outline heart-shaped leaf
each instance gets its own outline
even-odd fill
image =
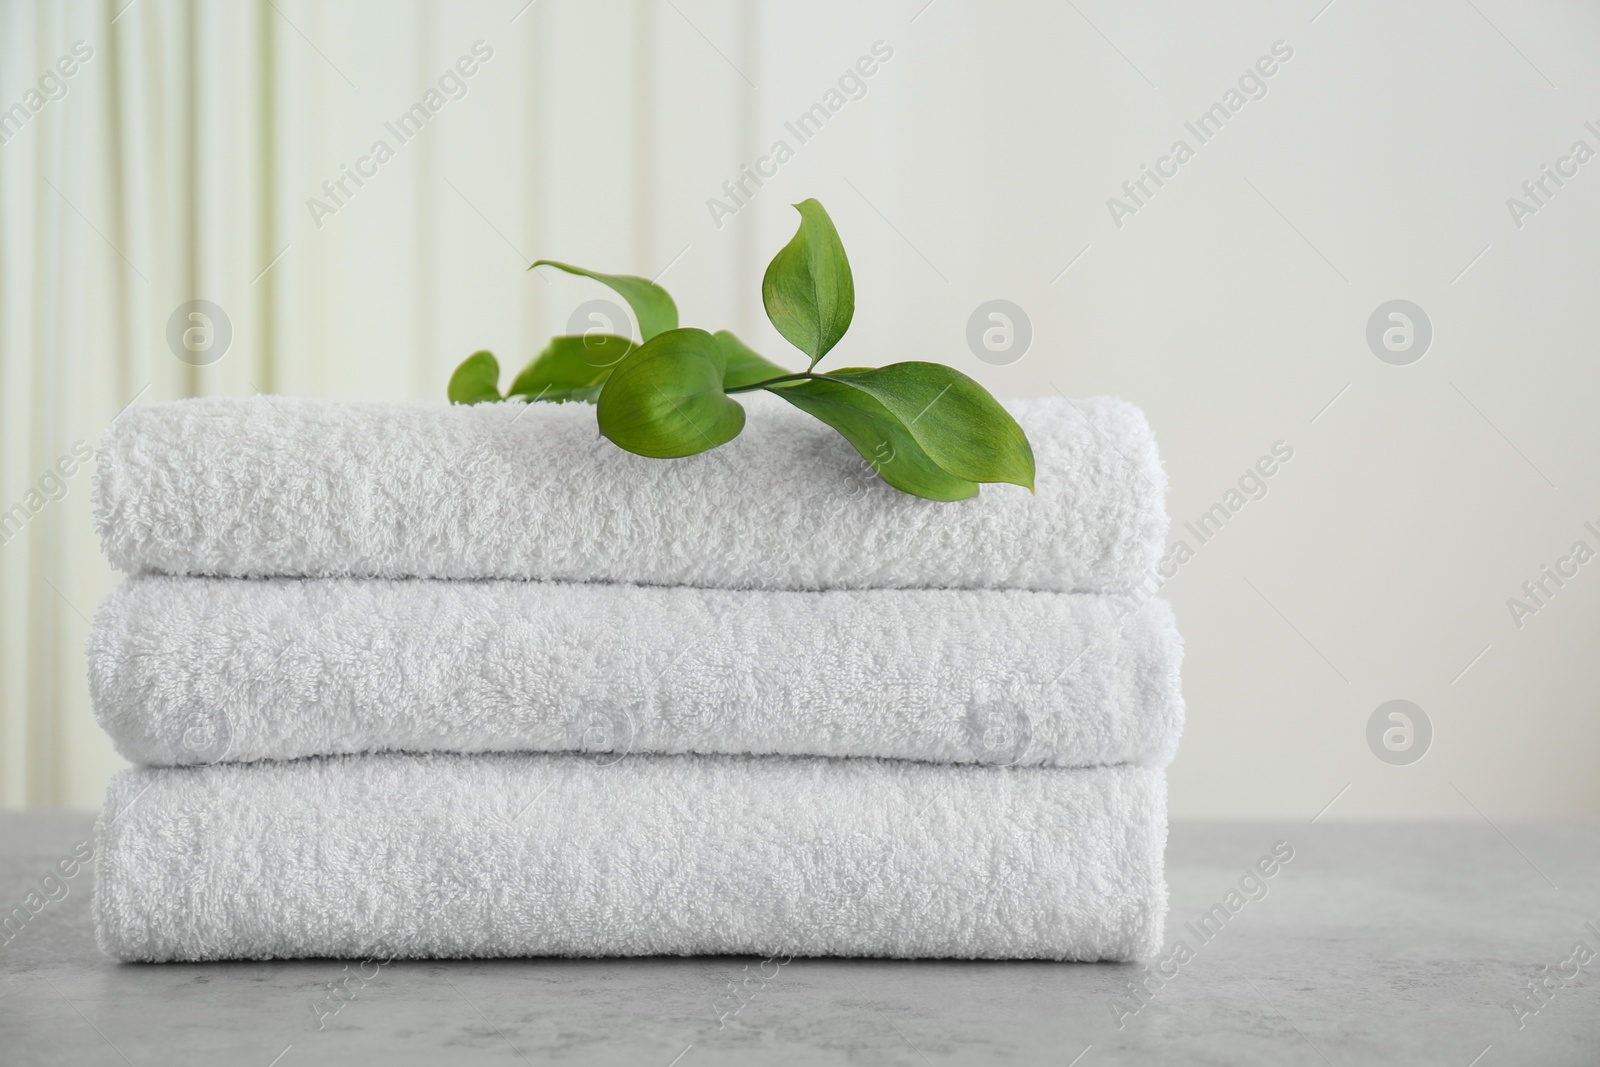
[[[791,374],[791,371],[772,362],[751,349],[730,332],[723,330],[714,334],[714,339],[723,352],[726,363],[723,384],[725,391],[742,388],[775,378]]]
[[[873,394],[840,381],[830,375],[784,385],[768,390],[841,432],[879,476],[896,489],[925,498],[948,501],[965,499],[976,495],[979,489],[977,482],[955,476],[935,463],[903,421]]]
[[[801,225],[792,239],[771,261],[763,278],[762,291],[766,312],[780,334],[809,356],[811,368],[841,339],[853,319],[854,293],[852,273],[841,240],[827,212],[817,200],[811,198],[794,205],[801,214]]]
[[[472,354],[458,366],[450,378],[447,389],[448,399],[455,404],[471,404],[502,399],[498,385],[500,370],[497,360],[491,352],[483,350]]]
[[[911,361],[863,371],[836,372],[829,376],[872,395],[901,421],[933,462],[953,475],[976,482],[1006,482],[1034,489],[1035,463],[1030,444],[1018,423],[979,383],[959,371],[941,364]]]
[[[542,352],[521,371],[513,382],[507,396],[525,396],[532,400],[594,402],[611,371],[637,346],[629,339],[607,334],[554,337]]]
[[[661,333],[675,329],[678,325],[678,313],[674,301],[664,289],[647,279],[635,276],[604,274],[552,260],[538,260],[530,266],[530,270],[541,265],[549,265],[571,274],[590,278],[609,286],[627,301],[634,313],[642,340],[647,341]]]
[[[627,451],[655,458],[672,458],[693,455],[716,447],[736,437],[744,426],[745,410],[723,392],[726,359],[722,346],[708,332],[690,327],[662,332],[634,350],[611,373],[601,391],[597,406],[597,421],[602,434]]]

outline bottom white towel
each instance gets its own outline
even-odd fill
[[[889,761],[775,757],[634,756],[614,764],[578,755],[376,755],[262,764],[127,770],[112,782],[98,826],[96,920],[100,947],[114,957],[143,961],[336,957],[451,957],[735,954],[1113,960],[1147,957],[1158,951],[1165,915],[1166,788],[1162,771],[1135,767],[1077,769],[961,767]]]

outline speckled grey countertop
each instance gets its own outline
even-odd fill
[[[1599,953],[1600,880],[1600,824],[1178,824],[1170,835],[1169,981],[1151,978],[1138,998],[1127,989],[1148,974],[1143,966],[798,959],[782,967],[742,958],[397,962],[379,968],[326,960],[255,964],[122,965],[103,958],[94,945],[88,909],[93,871],[44,887],[40,880],[90,832],[89,816],[38,811],[0,816],[0,915],[24,910],[0,938],[0,1064],[235,1064],[288,1067],[310,1064],[569,1063],[688,1067],[721,1063],[1109,1065],[1113,1064],[1600,1065],[1600,956],[1580,967],[1578,942]],[[1295,857],[1269,880],[1227,901],[1252,864],[1285,840]],[[1197,923],[1212,904],[1238,907],[1207,941]],[[1549,985],[1535,1002],[1527,984],[1542,977]]]

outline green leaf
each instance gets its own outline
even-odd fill
[[[507,396],[528,396],[530,400],[594,402],[612,371],[636,346],[631,340],[614,335],[587,334],[552,338],[544,350],[522,370],[513,382]]]
[[[474,353],[460,364],[450,378],[447,390],[448,399],[455,404],[471,404],[502,399],[498,385],[500,370],[497,360],[491,352],[484,350]]]
[[[901,421],[934,463],[955,476],[977,482],[1006,482],[1034,489],[1035,463],[1028,439],[1013,417],[976,381],[949,366],[927,362],[903,362],[871,370],[833,373],[829,376],[872,395]]]
[[[728,442],[739,434],[745,422],[745,410],[723,392],[726,358],[723,348],[708,332],[690,327],[663,332],[632,351],[611,373],[600,393],[596,412],[600,432],[626,451],[654,458],[673,458],[698,454]]]
[[[772,362],[751,349],[730,332],[724,330],[716,332],[714,339],[722,351],[726,362],[723,383],[724,390],[735,389],[794,373]]]
[[[852,321],[854,305],[853,276],[838,233],[823,206],[813,198],[794,205],[801,214],[801,225],[792,239],[771,261],[763,278],[762,291],[766,312],[780,334],[809,356],[811,368],[841,339]]]
[[[977,482],[955,476],[935,463],[903,421],[890,409],[870,393],[828,375],[769,390],[841,432],[879,476],[898,490],[925,498],[948,501],[966,499],[978,494]]]
[[[627,301],[634,313],[642,340],[647,341],[659,334],[678,328],[678,313],[674,301],[663,288],[646,279],[637,276],[604,274],[552,260],[538,260],[530,266],[530,270],[541,265],[549,265],[571,274],[590,278],[609,286]]]

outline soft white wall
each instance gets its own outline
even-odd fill
[[[1117,393],[1144,406],[1160,438],[1173,484],[1174,539],[1279,440],[1295,455],[1166,586],[1188,640],[1189,729],[1171,776],[1173,815],[1310,817],[1347,787],[1324,818],[1592,814],[1599,812],[1596,635],[1600,614],[1600,562],[1586,567],[1519,630],[1505,600],[1600,522],[1594,402],[1600,380],[1586,315],[1600,272],[1592,248],[1600,218],[1600,161],[1589,165],[1519,230],[1505,200],[1579,138],[1600,151],[1599,10],[1588,4],[1479,1],[1181,4],[905,2],[741,5],[684,0],[365,4],[201,4],[201,262],[191,266],[171,234],[183,208],[183,100],[173,84],[183,5],[144,0],[107,26],[120,5],[40,5],[0,3],[0,107],[12,102],[65,41],[119,41],[128,134],[124,190],[107,185],[108,64],[90,65],[68,95],[0,151],[5,286],[2,502],[8,505],[75,436],[93,438],[128,397],[265,390],[343,396],[439,398],[452,365],[479,346],[519,365],[595,287],[522,270],[537,255],[662,278],[691,324],[731,327],[779,359],[785,347],[759,310],[759,272],[795,225],[789,202],[816,195],[839,223],[856,272],[859,309],[840,362],[941,359],[1005,395]],[[93,551],[82,484],[0,553],[5,800],[91,803],[115,761],[96,734],[81,690],[83,622],[39,578],[47,576],[87,612],[112,579]],[[304,203],[478,39],[496,49],[468,89],[319,230]],[[1277,40],[1294,49],[1267,87],[1119,229],[1105,201],[1159,156]],[[219,364],[190,373],[165,351],[165,315],[190,294],[218,301],[234,318],[235,346]],[[1021,304],[1034,324],[1032,350],[1006,368],[977,361],[963,339],[971,310],[996,296]],[[1380,763],[1364,739],[1369,714],[1392,697],[1415,700],[1433,720],[1433,748],[1413,766]],[[1367,316],[1393,297],[1422,305],[1436,336],[1420,362],[1392,367],[1367,350]],[[798,146],[784,128],[880,39],[894,55],[817,138]],[[731,219],[716,227],[705,201],[782,137],[796,156]],[[61,184],[143,272],[146,284],[37,177]],[[272,159],[263,154],[258,119],[262,62],[277,84]],[[274,182],[276,220],[263,227],[259,190]],[[118,284],[127,289],[127,329],[114,321]],[[286,244],[263,297],[257,273]]]

